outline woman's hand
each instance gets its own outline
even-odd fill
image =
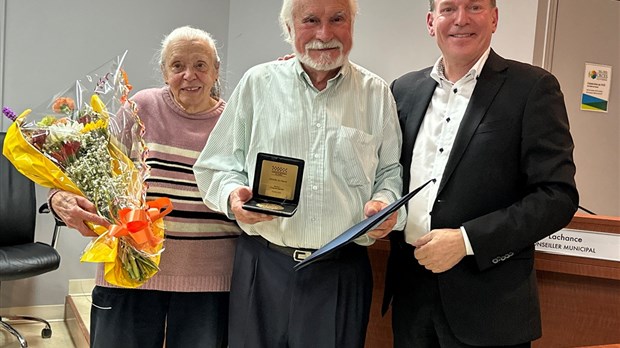
[[[85,224],[89,222],[108,228],[109,222],[97,214],[95,205],[87,199],[81,196],[65,191],[57,191],[50,199],[50,207],[63,222],[69,227],[78,230],[84,236],[95,237],[98,235]]]
[[[291,53],[292,54],[287,54],[283,56],[277,58],[278,61],[285,61],[291,59],[295,57],[295,54]]]

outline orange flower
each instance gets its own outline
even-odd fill
[[[58,97],[54,102],[52,106],[53,111],[57,113],[69,113],[75,110],[75,103],[73,99],[68,97]]]

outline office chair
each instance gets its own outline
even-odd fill
[[[36,217],[36,200],[34,183],[17,171],[14,167],[4,156],[0,154],[0,225],[3,229],[0,233],[0,285],[2,281],[22,279],[32,277],[55,270],[60,266],[60,256],[53,246],[56,239],[56,229],[51,246],[34,240]],[[22,348],[28,347],[26,339],[5,320],[28,320],[42,322],[45,326],[40,334],[44,338],[49,338],[52,334],[51,325],[45,320],[37,317],[25,316],[4,315],[0,314],[0,326],[17,338]],[[5,133],[0,132],[0,144],[4,145]]]

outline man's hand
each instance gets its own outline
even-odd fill
[[[285,61],[291,59],[295,57],[295,54],[291,53],[289,54],[287,54],[283,56],[277,58],[278,61]]]
[[[466,249],[462,234],[460,229],[437,229],[431,231],[414,242],[412,246],[416,247],[414,253],[415,257],[422,266],[434,273],[439,273],[444,272],[450,269],[466,256]]]
[[[394,212],[385,220],[381,224],[371,231],[367,233],[371,238],[378,239],[382,238],[388,235],[392,230],[397,221],[398,212]],[[364,213],[367,218],[377,213],[389,204],[383,202],[375,200],[371,200],[366,203],[364,207]]]
[[[75,229],[80,232],[83,236],[94,237],[99,236],[87,226],[85,222],[90,222],[107,228],[110,224],[107,220],[97,214],[95,205],[87,199],[81,196],[65,191],[59,191],[54,194],[50,200],[51,208],[63,221],[67,227]]]
[[[252,198],[252,190],[248,187],[240,187],[231,192],[229,199],[230,207],[237,221],[247,224],[253,224],[264,221],[272,221],[275,217],[271,215],[254,212],[249,211],[242,208],[243,204],[248,201]]]

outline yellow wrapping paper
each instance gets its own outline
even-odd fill
[[[57,188],[83,196],[84,195],[77,187],[64,173],[60,168],[30,144],[23,136],[18,126],[22,119],[29,114],[30,110],[27,110],[8,128],[3,147],[3,155],[13,163],[17,170],[36,183],[42,186],[52,188]]]
[[[166,198],[145,203],[146,191],[145,179],[148,175],[149,167],[145,164],[146,149],[142,136],[144,128],[137,114],[135,104],[126,98],[131,88],[124,72],[120,67],[124,56],[97,70],[84,81],[84,85],[78,80],[79,88],[73,87],[54,97],[51,103],[34,111],[26,110],[17,118],[9,116],[14,122],[7,131],[2,152],[13,163],[17,170],[41,186],[63,190],[91,199],[96,198],[102,205],[97,205],[99,214],[112,223],[108,228],[93,224],[88,226],[100,236],[90,243],[82,254],[81,262],[104,262],[105,280],[117,286],[134,288],[140,286],[157,272],[161,253],[163,249],[164,227],[163,217],[172,210],[172,203]],[[95,158],[110,158],[110,167],[86,164],[86,168],[98,169],[104,176],[122,184],[122,188],[109,190],[99,187],[98,191],[88,192],[91,180],[72,176],[76,181],[71,180],[66,172],[68,164],[81,162],[77,149],[101,149],[101,143],[81,143],[76,139],[82,139],[85,134],[91,135],[103,131],[108,137],[104,152],[110,155]],[[107,104],[119,112],[115,114],[109,113]],[[84,97],[83,92],[92,93],[89,99]],[[57,146],[60,135],[60,148],[48,146]],[[63,134],[74,135],[65,139]],[[68,133],[53,133],[60,131]]]

